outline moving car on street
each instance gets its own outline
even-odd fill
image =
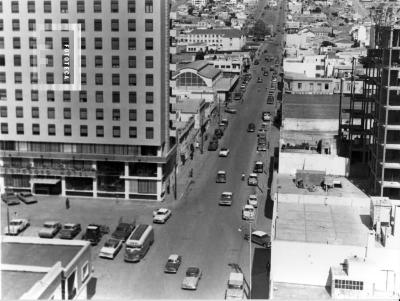
[[[109,238],[105,243],[103,247],[100,250],[99,257],[105,258],[114,259],[122,247],[123,243],[122,240],[120,240],[113,238]]]
[[[17,194],[18,199],[19,199],[26,204],[28,204],[37,203],[37,199],[36,197],[31,194],[33,193],[27,192],[22,192]]]
[[[61,230],[62,226],[60,222],[58,221],[46,221],[43,225],[43,226],[39,231],[38,235],[42,238],[54,238],[58,233]]]
[[[245,220],[254,220],[255,218],[255,212],[256,214],[255,208],[251,205],[246,204],[243,208],[242,211],[242,219]]]
[[[251,241],[266,248],[270,248],[271,246],[271,239],[269,235],[265,232],[264,231],[256,230],[251,233]],[[245,233],[244,237],[247,241],[249,238],[249,237],[248,233]]]
[[[233,193],[231,192],[222,192],[220,199],[218,203],[220,205],[226,206],[230,206],[232,205],[233,197]]]
[[[219,128],[217,128],[214,130],[214,134],[219,140],[223,135],[223,130]]]
[[[165,208],[160,208],[154,211],[153,212],[153,223],[159,223],[163,224],[171,217],[172,213],[173,212],[169,209]]]
[[[9,192],[1,195],[1,199],[9,206],[13,205],[17,205],[21,203],[20,202],[18,198],[15,193],[11,192]]]
[[[182,262],[182,258],[181,256],[176,254],[171,254],[173,255],[170,255],[166,263],[164,270],[165,273],[177,273],[178,270]]]
[[[235,92],[234,96],[234,100],[239,101],[242,99],[242,93],[240,92]]]
[[[257,82],[258,83],[262,83],[263,81],[261,77],[258,77]]]
[[[218,140],[211,140],[209,143],[208,147],[208,151],[214,151],[218,149]]]
[[[217,172],[216,183],[226,183],[226,172],[222,170],[221,170]]]
[[[28,219],[22,218],[15,218],[17,219],[12,219],[9,224],[9,226],[6,226],[4,231],[5,235],[17,235],[26,229],[30,224]]]
[[[181,288],[183,289],[192,290],[196,290],[198,286],[199,280],[200,280],[202,275],[201,270],[197,267],[189,267],[186,271],[185,277],[183,280]]]
[[[228,148],[224,147],[222,147],[219,152],[219,157],[228,157],[230,150]]]
[[[253,194],[252,194],[250,195],[249,195],[247,200],[247,204],[253,206],[255,208],[259,207],[258,206],[258,202],[257,195]]]
[[[228,286],[225,293],[225,299],[228,300],[244,300],[244,276],[242,273],[232,272],[229,274]]]
[[[67,223],[63,225],[63,227],[60,232],[59,237],[61,239],[72,239],[76,236],[81,232],[81,225],[78,223]]]
[[[236,114],[237,113],[237,109],[228,107],[226,109],[225,107],[225,112],[231,114]]]
[[[248,185],[251,186],[257,186],[258,184],[258,177],[256,173],[251,173],[250,175],[249,173],[248,181]]]
[[[115,231],[111,234],[111,237],[116,239],[121,240],[124,242],[127,239],[134,229],[136,224],[136,222],[134,219],[132,223],[120,222],[117,227]]]
[[[271,114],[268,112],[264,111],[263,113],[262,111],[262,120],[268,122],[272,121],[271,120]]]
[[[247,132],[255,132],[256,127],[254,123],[249,123],[247,130]]]
[[[269,74],[267,70],[266,70],[263,72],[263,76],[268,76],[268,74]]]

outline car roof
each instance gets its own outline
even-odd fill
[[[252,232],[252,235],[260,236],[269,235],[265,232],[260,230],[255,230],[257,231]]]
[[[175,254],[171,254],[168,259],[171,260],[176,261],[178,259],[179,255]]]
[[[257,177],[257,174],[255,173],[250,173],[249,176],[253,177]]]
[[[218,174],[226,174],[226,172],[222,170],[218,171]]]
[[[53,225],[59,223],[58,221],[45,221],[44,224]]]
[[[22,218],[15,218],[11,220],[11,222],[16,221],[17,222],[26,221],[26,219]]]
[[[157,211],[161,213],[165,213],[169,211],[169,209],[165,208],[159,208]]]
[[[222,192],[222,195],[231,195],[234,193],[230,192]]]
[[[96,225],[89,225],[88,224],[87,229],[95,230],[93,229],[97,229],[100,227]]]
[[[247,204],[243,207],[246,209],[253,209],[255,208],[251,205]]]
[[[263,164],[263,162],[261,161],[256,161],[255,164]]]
[[[257,198],[257,195],[253,194],[251,194],[250,193],[249,198]]]
[[[77,223],[65,223],[64,226],[73,226],[77,225]]]

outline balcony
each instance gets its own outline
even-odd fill
[[[381,180],[380,182],[379,180],[380,185],[381,185],[385,188],[400,188],[400,182],[398,181],[383,181],[383,185]]]
[[[77,170],[79,169],[65,168],[37,168],[7,167],[0,167],[0,174],[7,175],[28,175],[35,176],[39,175],[48,176],[56,176],[79,177],[85,177],[96,178],[96,171],[94,170],[83,169]]]

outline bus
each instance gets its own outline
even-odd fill
[[[131,234],[126,241],[124,260],[127,262],[139,262],[146,254],[150,247],[154,241],[154,231],[152,225],[140,224],[135,229]]]

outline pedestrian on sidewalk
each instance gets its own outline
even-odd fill
[[[69,208],[70,210],[70,202],[69,198],[66,198],[66,202],[65,203],[67,211]]]

